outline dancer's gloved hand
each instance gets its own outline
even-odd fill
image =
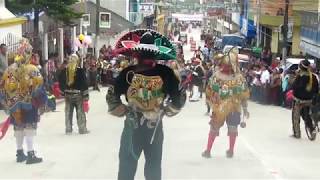
[[[242,128],[246,128],[246,122],[244,121],[243,120],[240,124],[241,129]]]
[[[244,116],[247,120],[248,118],[249,120],[250,114],[247,109],[245,109],[243,110]]]
[[[113,88],[109,88],[108,92],[106,96],[106,100],[108,105],[108,110],[110,114],[115,116],[120,117],[124,116],[127,112],[128,111],[127,106],[123,105],[119,97],[116,97],[114,94]]]
[[[247,119],[251,116],[250,115],[247,109],[245,108],[244,107],[243,112],[244,118]],[[246,122],[244,120],[243,118],[243,120],[240,124],[241,129],[242,128],[246,128]]]
[[[127,106],[123,104],[122,104],[118,106],[113,109],[114,110],[109,111],[111,115],[119,117],[122,117],[126,115],[128,110]]]
[[[179,89],[180,102],[179,102],[181,107],[183,107],[185,104],[187,99],[186,88],[187,87],[180,86]]]
[[[86,101],[83,101],[83,111],[86,113],[90,112],[89,111],[89,104],[88,100],[84,100]]]
[[[169,117],[172,117],[176,115],[180,112],[180,110],[176,108],[170,103],[169,102],[167,106],[165,106],[164,111],[165,115]]]

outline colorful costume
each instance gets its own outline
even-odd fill
[[[122,116],[126,115],[125,126],[121,138],[121,143],[119,155],[120,159],[118,178],[120,180],[133,180],[136,172],[137,164],[140,154],[144,151],[146,161],[145,166],[145,178],[148,180],[161,180],[161,166],[163,138],[162,119],[164,115],[171,116],[177,114],[184,104],[185,100],[185,93],[179,91],[179,82],[172,69],[166,66],[154,63],[156,59],[172,59],[175,52],[168,40],[157,32],[149,30],[137,30],[127,33],[117,44],[121,46],[116,47],[116,51],[131,56],[137,56],[139,63],[136,65],[130,66],[124,69],[117,78],[114,87],[110,88],[106,98],[109,108],[109,112],[116,116]],[[120,99],[120,95],[125,95],[128,102],[128,106],[124,105]],[[122,42],[123,38],[126,41]]]
[[[300,68],[299,73],[294,81],[292,86],[294,99],[292,111],[292,119],[293,137],[298,138],[302,137],[301,136],[300,127],[300,116],[302,117],[305,122],[305,124],[311,136],[310,135],[311,140],[314,140],[316,136],[315,125],[314,127],[310,113],[310,109],[312,104],[312,100],[318,92],[319,90],[317,77],[310,71],[310,62],[307,60],[305,60],[300,63],[299,68]]]
[[[78,129],[79,129],[79,134],[87,134],[88,132],[86,122],[86,117],[83,106],[88,103],[89,97],[88,87],[87,80],[84,69],[79,67],[79,59],[77,55],[71,55],[67,66],[60,74],[59,81],[60,89],[64,92],[65,96],[65,104],[66,102],[65,110],[65,114],[66,134],[70,134],[73,130],[72,125],[73,113],[74,109],[76,109]]]
[[[2,78],[1,98],[6,107],[7,111],[10,116],[10,120],[14,127],[14,134],[16,138],[17,146],[17,162],[22,162],[26,160],[27,164],[39,163],[43,160],[35,156],[33,146],[33,138],[36,134],[37,124],[40,119],[40,109],[45,106],[47,99],[46,91],[43,86],[43,79],[38,68],[30,63],[30,59],[32,54],[32,47],[26,39],[23,39],[20,44],[16,58],[14,63],[7,68]],[[26,140],[28,155],[28,157],[24,156],[23,145],[24,138]]]
[[[247,106],[247,100],[249,97],[249,90],[248,90],[245,78],[242,75],[240,71],[238,62],[237,57],[238,52],[234,47],[231,51],[222,58],[218,59],[217,66],[213,74],[210,78],[206,90],[206,94],[207,102],[210,106],[212,110],[212,115],[210,123],[210,131],[208,139],[208,143],[206,151],[203,154],[204,157],[210,157],[210,152],[215,138],[219,135],[219,131],[226,121],[228,128],[228,135],[230,139],[230,147],[227,153],[228,158],[233,156],[233,154],[235,141],[238,134],[238,127],[240,123],[241,119],[241,106],[246,116],[248,115]]]

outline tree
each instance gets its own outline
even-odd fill
[[[71,21],[76,18],[80,18],[82,14],[75,12],[70,6],[75,3],[79,1],[77,0],[6,0],[6,5],[9,10],[15,14],[20,15],[27,13],[34,12],[34,37],[33,46],[36,51],[40,50],[39,45],[40,45],[39,32],[39,16],[40,12],[45,12],[47,16],[48,16],[65,24],[69,24],[73,22]]]

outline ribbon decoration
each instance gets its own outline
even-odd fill
[[[0,124],[0,140],[5,136],[10,125],[10,119],[8,116],[7,120],[6,120]]]

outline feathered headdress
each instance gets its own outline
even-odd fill
[[[17,52],[17,54],[15,56],[14,61],[19,64],[26,64],[30,63],[30,60],[32,56],[32,51],[33,49],[28,39],[24,38],[20,40],[19,45]]]

